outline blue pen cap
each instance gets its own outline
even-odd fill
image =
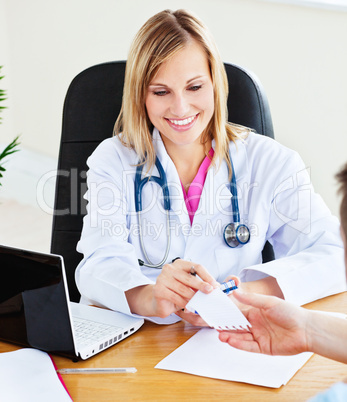
[[[228,294],[232,292],[233,290],[237,289],[237,288],[236,284],[234,280],[230,280],[221,284],[220,288],[224,293]]]

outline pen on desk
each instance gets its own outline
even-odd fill
[[[114,373],[112,374],[121,373],[136,373],[137,369],[134,367],[130,367],[128,368],[78,368],[68,369],[70,368],[63,369],[59,369],[56,371],[60,374],[101,374]]]

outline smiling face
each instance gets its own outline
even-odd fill
[[[146,108],[150,122],[160,131],[165,147],[182,146],[195,143],[200,144],[199,138],[206,128],[214,113],[214,94],[208,61],[205,53],[201,46],[195,41],[191,39],[186,46],[170,59],[162,64],[148,88],[146,99]]]

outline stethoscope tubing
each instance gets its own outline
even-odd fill
[[[159,176],[148,176],[142,179],[142,174],[144,163],[139,163],[136,170],[134,186],[135,188],[135,209],[138,216],[140,245],[141,249],[146,260],[146,262],[139,260],[140,265],[146,266],[152,268],[160,269],[165,263],[168,257],[171,245],[170,216],[170,195],[165,172],[160,162],[157,156],[155,163]],[[166,210],[167,234],[167,244],[163,259],[158,263],[153,263],[148,256],[144,245],[142,229],[142,192],[144,185],[151,181],[157,183],[162,188],[164,199],[164,209]],[[231,177],[230,186],[233,222],[224,228],[223,236],[225,243],[232,248],[248,243],[250,236],[249,228],[245,225],[240,223],[240,218],[236,180],[236,177],[234,167],[230,153],[229,152],[232,172]],[[237,228],[245,228],[248,232],[248,237],[247,241],[244,241],[236,235],[236,245],[229,244],[226,238],[226,227],[234,225],[237,235]]]
[[[171,245],[170,216],[170,210],[171,206],[169,190],[165,172],[160,162],[158,156],[156,159],[155,164],[160,177],[151,175],[142,179],[142,173],[144,165],[143,163],[139,163],[136,170],[134,187],[135,185],[135,208],[138,218],[139,228],[140,247],[147,262],[141,261],[141,265],[152,268],[159,269],[164,265],[167,260]],[[157,263],[153,263],[148,256],[144,245],[142,229],[142,190],[145,184],[149,183],[151,181],[157,183],[162,188],[164,199],[164,209],[166,213],[167,240],[167,244],[163,259]]]
[[[143,240],[142,225],[142,216],[141,211],[138,211],[137,213],[139,221],[139,231],[140,245],[145,258],[148,262],[146,263],[142,261],[141,264],[147,267],[157,269],[161,269],[167,260],[171,245],[171,240],[170,219],[170,215],[168,210],[166,210],[166,214],[167,220],[166,218],[167,238],[167,244],[164,256],[162,260],[159,263],[155,264],[149,258],[145,248]]]
[[[240,222],[240,217],[238,201],[238,197],[236,179],[235,171],[232,159],[230,153],[230,161],[232,170],[231,174],[230,191],[232,195],[231,199],[232,209],[233,222],[236,224]]]
[[[170,211],[171,206],[169,190],[167,182],[166,175],[162,166],[157,156],[155,163],[160,177],[151,175],[143,178],[142,177],[143,166],[144,167],[143,163],[139,164],[136,169],[135,180],[134,184],[135,188],[135,208],[136,212],[142,211],[142,190],[144,185],[152,181],[158,184],[162,188],[164,199],[164,208],[166,211]]]

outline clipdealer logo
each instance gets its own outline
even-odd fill
[[[36,199],[39,207],[48,214],[57,216],[85,214],[86,212],[86,202],[83,197],[87,190],[86,180],[87,174],[86,170],[81,171],[76,168],[72,168],[69,170],[52,170],[42,175],[37,184],[36,193]],[[55,208],[54,205],[49,205],[45,197],[45,188],[50,181],[56,181],[59,177],[63,179],[61,184],[65,187],[66,191],[65,191],[68,196],[64,203],[64,208],[60,209]],[[64,193],[63,189],[60,193]]]
[[[87,203],[89,212],[90,226],[95,227],[101,224],[104,232],[111,230],[116,233],[121,230],[115,226],[112,230],[112,217],[120,211],[124,217],[131,217],[137,213],[130,208],[130,197],[134,197],[134,171],[124,171],[118,187],[114,182],[90,182],[88,192],[86,183],[87,171],[79,171],[76,167],[69,170],[53,170],[48,172],[41,177],[37,185],[37,202],[40,208],[46,213],[58,216],[71,215],[85,215]],[[302,233],[308,234],[311,229],[311,194],[312,190],[310,176],[310,168],[306,168],[290,176],[275,188],[273,197],[272,206],[274,213],[278,219],[292,228]],[[205,184],[202,190],[205,194],[201,198],[199,205],[195,215],[213,216],[216,212],[232,217],[230,189],[227,185],[223,184],[216,188],[212,175],[208,175]],[[64,202],[64,206],[60,209],[54,209],[54,206],[48,205],[44,196],[46,183],[59,177],[63,181],[68,195]],[[248,221],[248,210],[250,202],[250,197],[257,196],[251,193],[255,190],[260,191],[259,183],[243,183],[237,187],[241,217],[241,221],[245,221],[252,231],[252,223]],[[153,186],[146,192],[143,213],[150,212],[154,207],[159,213],[165,213],[163,206],[163,193],[160,186],[150,181],[146,186]],[[179,215],[188,213],[182,198],[182,189],[178,183],[169,183],[170,189],[171,206],[176,208],[170,212]],[[161,226],[156,229],[149,227],[149,231],[156,237],[162,230]],[[220,230],[216,227],[211,227],[211,221],[205,225],[211,233]],[[191,228],[190,227],[177,229],[186,234]],[[194,232],[201,233],[202,228],[196,227]],[[138,229],[132,228],[134,234]],[[206,194],[206,187],[210,191]],[[110,220],[104,219],[110,216]],[[122,228],[122,234],[126,230]]]
[[[154,223],[144,219],[142,222],[141,226],[137,223],[132,223],[128,225],[125,223],[115,223],[109,219],[102,219],[100,223],[102,236],[115,237],[125,241],[129,239],[129,236],[133,238],[141,236],[148,237],[153,241],[161,240],[161,238],[166,240],[167,230],[165,222],[158,223]],[[225,222],[220,219],[213,221],[211,219],[207,219],[203,224],[192,222],[194,224],[177,222],[176,220],[170,220],[170,226],[169,228],[173,236],[178,237],[181,235],[198,237],[203,236],[207,237],[212,236],[223,236],[225,226]],[[249,226],[251,236],[259,236],[258,226],[253,224]]]
[[[283,181],[275,188],[274,192],[273,207],[275,214],[282,222],[298,232],[305,234],[309,234],[311,230],[311,202],[312,188],[310,176],[310,168],[305,168]]]

